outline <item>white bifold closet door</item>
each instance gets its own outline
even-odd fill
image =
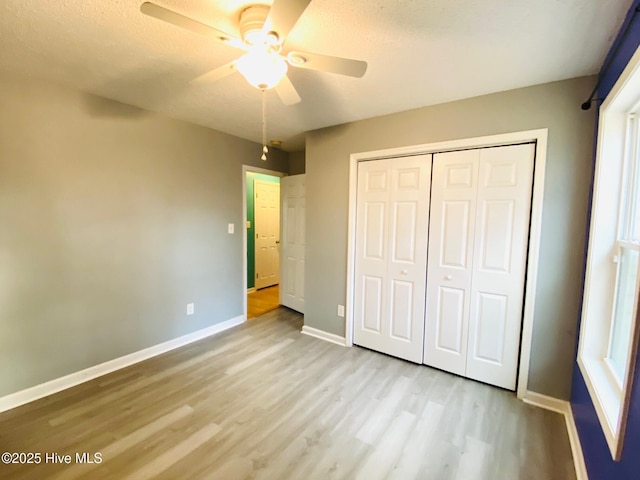
[[[431,155],[409,157],[361,162],[358,167],[355,280],[354,343],[375,350],[422,364],[423,354],[425,295],[425,278],[427,255],[426,247],[428,226]]]
[[[427,277],[427,297],[424,357],[425,364],[511,390],[515,390],[520,341],[535,144],[525,144],[445,153],[434,155]]]

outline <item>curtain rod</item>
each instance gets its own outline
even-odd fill
[[[599,75],[596,84],[587,101],[581,104],[582,110],[589,110],[593,101],[602,100],[594,97],[600,84],[602,79],[607,73],[611,63],[616,56],[621,46],[624,42],[638,13],[640,13],[640,4],[634,10],[634,12],[614,50],[601,70],[601,75]]]

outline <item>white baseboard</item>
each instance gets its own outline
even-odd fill
[[[577,480],[588,480],[588,474],[587,472],[580,440],[571,407],[569,403],[567,413],[565,413],[565,419],[574,461],[574,465],[575,467]]]
[[[526,391],[525,395],[522,399],[525,403],[556,412],[564,415],[567,411],[569,403],[568,401],[562,400],[556,398],[530,391]]]
[[[326,332],[306,325],[303,325],[301,333],[307,335],[327,341],[342,346],[346,346],[346,340],[344,337]]]
[[[551,397],[534,392],[527,391],[522,400],[526,403],[542,408],[563,414],[565,419],[566,426],[571,448],[577,480],[588,480],[588,476],[580,441],[571,407],[570,402]]]
[[[0,398],[0,412],[8,410],[69,388],[131,365],[208,337],[246,322],[245,316],[239,316],[231,319],[194,332],[103,363],[85,369],[8,395]]]

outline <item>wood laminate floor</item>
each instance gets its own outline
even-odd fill
[[[279,307],[280,303],[279,298],[279,285],[265,288],[252,292],[247,295],[247,316],[249,319],[258,317]]]
[[[41,453],[41,464],[0,466],[0,479],[129,479],[133,480],[206,479],[357,479],[564,480],[576,478],[563,416],[521,403],[512,393],[360,348],[345,348],[301,334],[302,316],[282,307],[261,318],[201,341],[18,408],[0,414],[0,451]],[[71,455],[70,465],[45,462],[45,454]],[[76,454],[87,453],[89,459],[100,453],[101,463],[76,463]]]

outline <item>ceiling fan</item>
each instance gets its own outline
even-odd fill
[[[246,52],[240,57],[193,80],[192,83],[212,82],[238,71],[244,76],[251,85],[262,90],[274,88],[285,105],[291,105],[300,102],[300,96],[286,74],[289,66],[339,74],[359,78],[365,74],[368,64],[363,61],[297,51],[285,51],[283,48],[289,33],[312,0],[274,0],[272,5],[250,4],[241,11],[238,21],[238,35],[232,35],[154,3],[146,2],[141,5],[140,10],[144,14],[196,33],[208,36],[226,45],[237,48]]]

